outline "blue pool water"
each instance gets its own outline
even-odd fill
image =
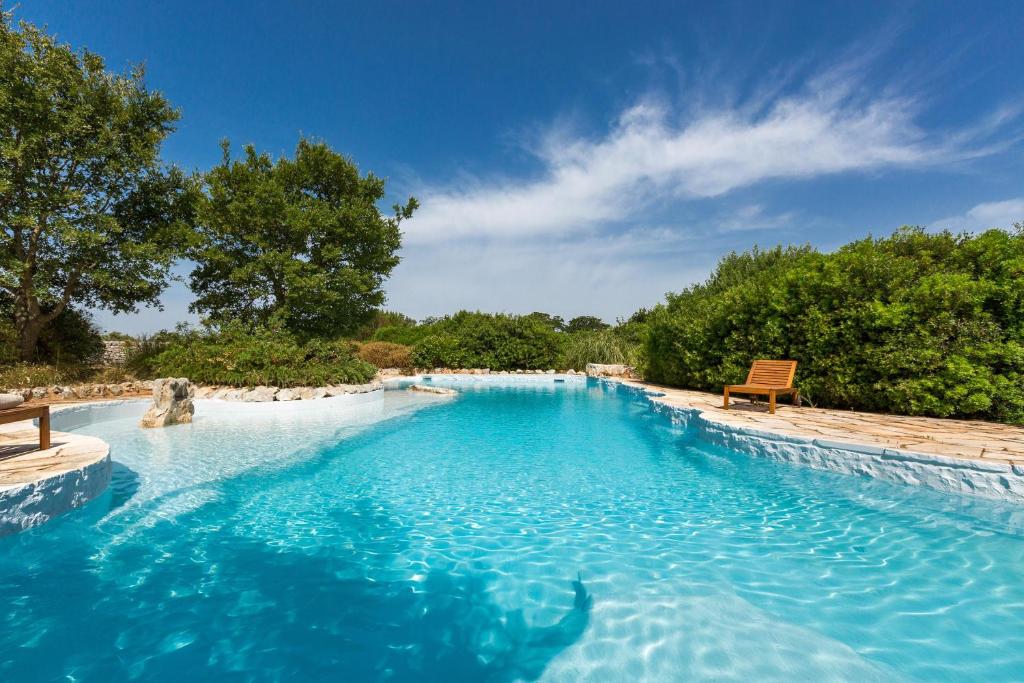
[[[355,408],[284,409],[245,414],[202,402],[193,425],[145,431],[135,427],[144,407],[109,409],[107,418],[77,428],[108,440],[116,464],[112,489],[100,499],[44,526],[0,541],[0,681],[238,680],[363,681],[722,681],[1019,680],[1024,678],[1024,538],[1015,507],[777,463],[709,446],[654,412],[637,396],[593,382],[460,385],[455,400],[396,391]]]

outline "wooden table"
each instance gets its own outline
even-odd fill
[[[50,448],[50,419],[49,406],[20,407],[4,410],[0,410],[0,424],[4,424],[38,418],[39,422],[39,440],[40,450],[45,450]]]

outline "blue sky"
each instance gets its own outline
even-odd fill
[[[182,112],[181,124],[164,146],[164,158],[189,170],[204,170],[219,160],[218,140],[226,137],[277,154],[290,154],[300,133],[320,138],[388,180],[393,199],[415,194],[423,208],[406,226],[403,261],[387,285],[389,308],[422,318],[463,308],[515,312],[542,310],[566,316],[594,313],[612,321],[707,276],[721,254],[754,246],[809,242],[825,250],[869,234],[887,234],[903,223],[976,230],[1024,220],[1024,2],[838,2],[770,3],[514,2],[498,3],[181,2],[22,0],[15,16],[46,25],[64,41],[100,52],[114,70],[145,63],[149,87],[163,91]],[[188,288],[179,283],[164,295],[165,310],[114,317],[99,311],[97,319],[104,328],[146,333],[188,318]]]

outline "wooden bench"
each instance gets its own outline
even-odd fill
[[[797,365],[797,361],[782,360],[754,360],[745,383],[738,385],[728,385],[724,387],[724,409],[729,410],[730,393],[736,393],[754,395],[766,395],[769,399],[769,412],[775,414],[776,397],[789,394],[793,396],[793,402],[796,407],[800,405],[800,391],[792,386]]]
[[[39,442],[40,450],[44,450],[49,449],[51,445],[50,436],[50,419],[49,406],[42,406],[24,407],[20,406],[15,408],[0,410],[0,424],[5,424],[38,418],[39,422]]]

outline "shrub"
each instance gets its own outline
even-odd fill
[[[459,338],[451,334],[441,333],[428,335],[415,345],[412,357],[414,366],[424,368],[444,367],[451,368],[474,367],[490,367],[487,363],[474,364],[469,353],[464,349]]]
[[[42,364],[17,363],[0,368],[0,390],[20,389],[41,386],[49,386],[82,383],[120,383],[134,378],[119,368],[96,368],[78,365],[57,366]]]
[[[67,308],[44,329],[39,338],[36,359],[51,362],[59,365],[63,363],[76,364],[95,364],[102,360],[104,349],[103,338],[90,315],[77,309]]]
[[[563,335],[555,330],[546,322],[535,316],[520,316],[463,311],[429,323],[429,333],[416,343],[413,352],[413,361],[416,367],[485,367],[497,370],[505,370],[556,367],[561,353]]]
[[[888,238],[858,240],[828,255],[794,247],[726,256],[708,281],[667,297],[649,316],[645,348],[647,380],[718,392],[723,384],[741,381],[754,358],[791,358],[799,361],[797,384],[817,405],[946,417],[970,417],[1024,423],[1024,234],[993,230],[977,235],[929,234],[918,228],[904,228]]]
[[[269,385],[283,387],[324,385],[369,382],[376,373],[376,368],[353,355],[353,344],[343,341],[330,341],[315,339],[302,344],[294,335],[281,328],[249,328],[238,323],[230,323],[216,330],[210,329],[199,332],[181,332],[168,336],[165,346],[147,362],[154,374],[162,376],[183,376],[200,383],[240,386]]]
[[[75,366],[95,364],[102,359],[104,349],[103,338],[94,322],[89,314],[69,307],[43,329],[37,342],[35,357],[37,365]],[[0,343],[2,347],[0,354],[0,363],[19,363],[18,337],[13,324],[13,309],[5,302],[0,302],[0,314],[4,320],[0,324]]]
[[[408,346],[412,346],[431,333],[431,325],[388,325],[379,328],[375,331],[372,337],[372,341],[377,341],[394,343]]]
[[[563,348],[561,367],[582,370],[589,363],[612,364],[635,364],[637,355],[637,346],[630,343],[614,330],[607,329],[602,331],[580,332],[568,335]]]
[[[382,328],[388,327],[401,328],[412,328],[416,326],[415,320],[403,314],[397,312],[377,310],[373,314],[369,321],[361,325],[352,336],[355,340],[364,341],[372,339],[375,333]]]
[[[413,367],[411,357],[412,347],[388,342],[368,342],[359,346],[356,355],[361,359],[379,368],[394,368],[405,369]]]
[[[572,333],[575,332],[598,331],[605,330],[612,327],[599,318],[594,316],[579,316],[570,320],[564,327],[564,331]]]

